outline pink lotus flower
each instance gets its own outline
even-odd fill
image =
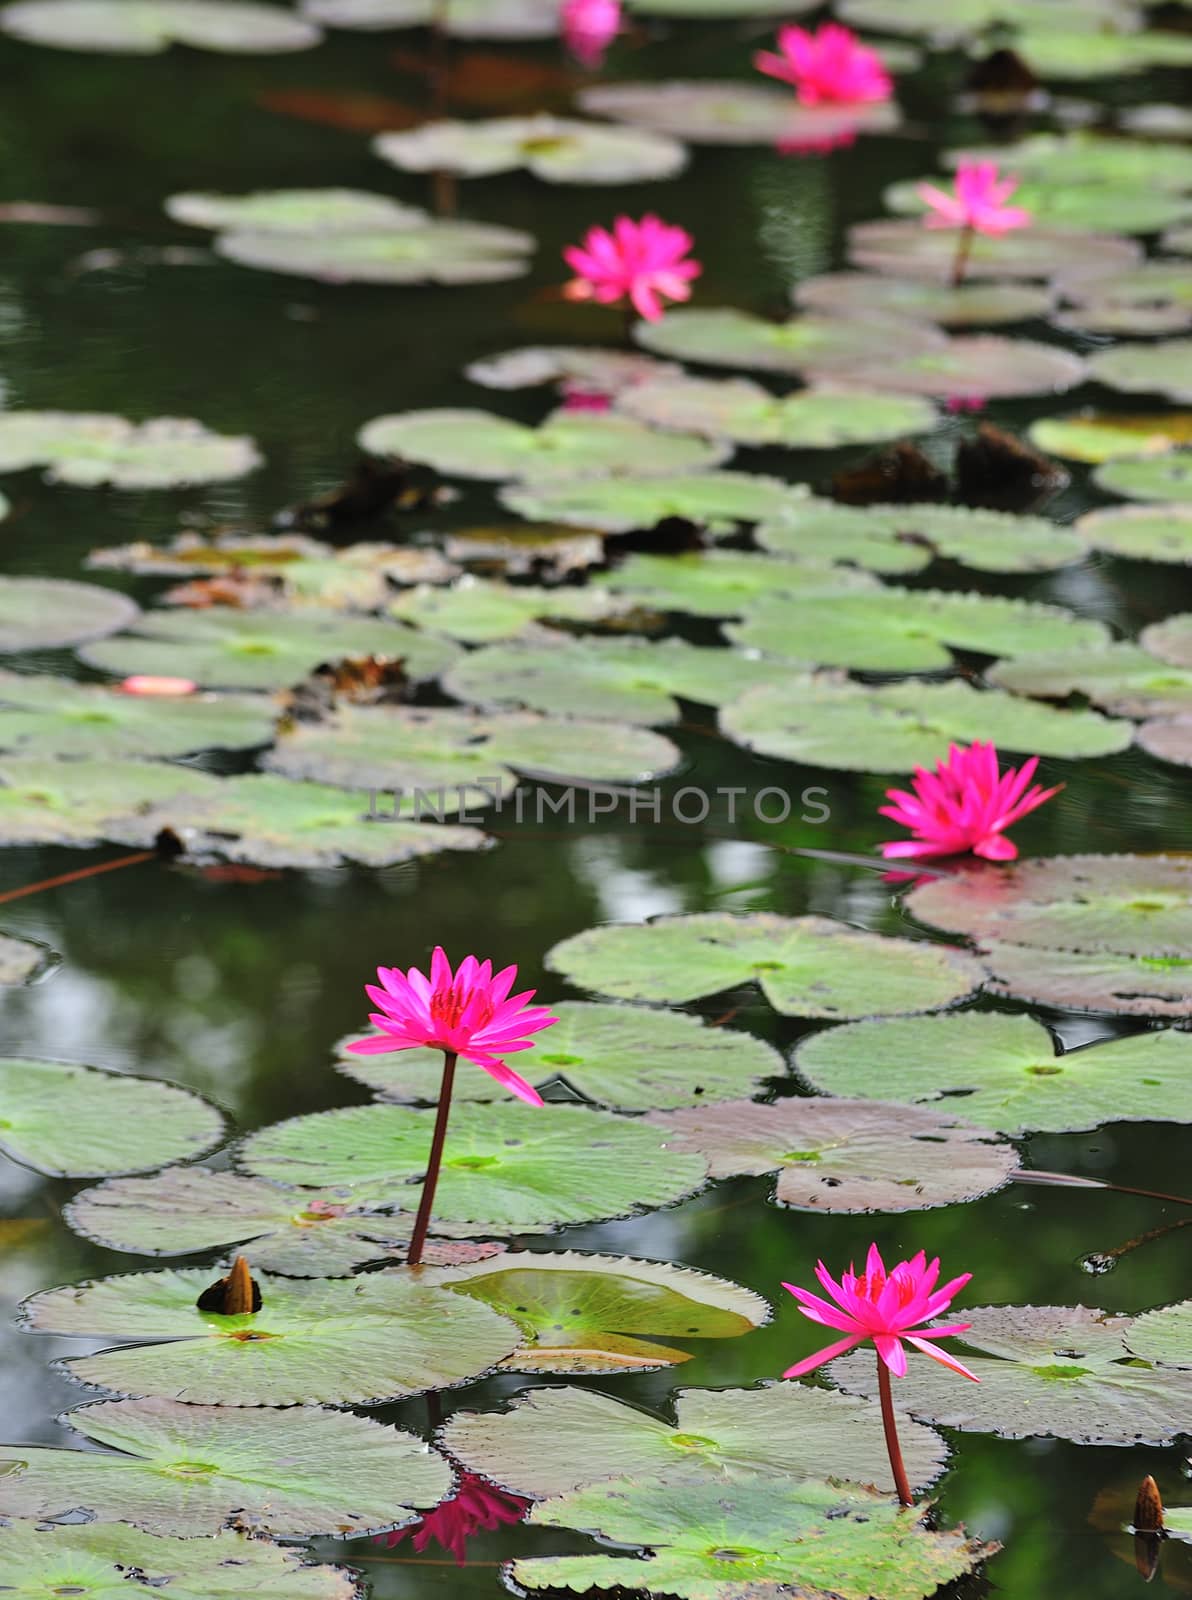
[[[504,1524],[513,1524],[522,1520],[532,1502],[500,1489],[478,1475],[465,1472],[461,1476],[453,1495],[411,1526],[378,1536],[374,1542],[393,1548],[412,1535],[413,1550],[419,1555],[433,1542],[450,1552],[459,1566],[466,1565],[466,1541],[479,1532],[493,1531]]]
[[[380,986],[366,985],[366,993],[382,1010],[368,1018],[383,1035],[356,1041],[347,1048],[354,1053],[375,1054],[426,1046],[463,1056],[483,1068],[498,1082],[531,1105],[544,1104],[534,1087],[506,1066],[500,1056],[533,1047],[526,1035],[535,1033],[558,1021],[545,1007],[526,1007],[535,991],[509,995],[518,970],[512,965],[493,976],[491,961],[478,962],[472,954],[464,958],[454,976],[445,952],[438,946],[433,952],[429,979],[417,969],[377,968]]]
[[[987,402],[986,398],[978,394],[972,393],[967,394],[955,393],[946,398],[946,408],[948,412],[954,414],[977,413],[985,409]]]
[[[612,398],[609,394],[594,390],[589,390],[571,381],[565,380],[561,386],[564,399],[562,409],[569,413],[583,412],[602,413],[609,411],[612,405]]]
[[[685,230],[647,214],[638,223],[626,216],[617,217],[611,231],[601,227],[590,228],[581,245],[565,248],[563,258],[578,276],[563,289],[565,298],[613,304],[627,296],[638,313],[648,321],[658,321],[663,313],[659,296],[682,302],[690,298],[689,281],[699,276],[703,267],[693,259],[686,259],[694,241]]]
[[[1030,225],[1033,217],[1029,210],[1004,204],[1019,188],[1019,180],[1014,177],[999,178],[997,165],[993,162],[961,161],[956,172],[954,192],[950,193],[928,183],[918,184],[916,192],[929,208],[924,220],[928,228],[963,228],[981,234],[995,236]]]
[[[898,1378],[908,1371],[904,1340],[928,1356],[973,1381],[980,1382],[963,1364],[933,1346],[931,1341],[965,1332],[972,1324],[960,1323],[931,1328],[918,1325],[948,1309],[953,1298],[972,1278],[966,1273],[935,1289],[941,1267],[938,1258],[927,1264],[924,1251],[887,1271],[875,1243],[869,1249],[864,1274],[857,1276],[852,1267],[835,1283],[822,1261],[817,1264],[816,1276],[835,1304],[787,1282],[783,1285],[799,1302],[799,1310],[810,1320],[844,1332],[846,1337],[789,1368],[782,1377],[797,1378],[872,1338],[881,1362]]]
[[[753,63],[760,72],[793,85],[801,105],[874,103],[890,99],[894,84],[875,50],[862,44],[848,28],[828,21],[814,33],[794,25],[780,27],[777,37],[779,53],[757,52]]]
[[[560,16],[562,34],[568,50],[584,68],[593,69],[601,66],[607,49],[621,29],[621,0],[564,0]]]
[[[1058,793],[1063,784],[1046,789],[1038,785],[1028,788],[1038,765],[1038,757],[1032,757],[1019,769],[1010,768],[1000,774],[995,745],[977,741],[967,748],[950,745],[947,759],[938,762],[934,773],[916,766],[913,779],[914,793],[891,788],[886,792],[890,805],[879,807],[879,813],[912,830],[913,839],[883,842],[880,849],[886,858],[951,855],[969,852],[992,861],[1014,860],[1018,849],[1003,831]]]

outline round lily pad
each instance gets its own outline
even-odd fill
[[[1178,668],[1192,672],[1192,611],[1170,616],[1159,623],[1154,623],[1145,628],[1140,636],[1140,642],[1146,650]]]
[[[1118,235],[1030,227],[995,236],[981,235],[974,239],[969,259],[968,276],[978,279],[1047,279],[1062,271],[1090,279],[1129,269],[1141,259],[1141,249],[1134,240]],[[900,277],[924,277],[940,283],[948,283],[956,252],[956,234],[950,230],[929,230],[914,220],[881,220],[853,225],[848,234],[849,261],[857,267]]]
[[[1030,284],[989,282],[967,283],[957,286],[855,272],[839,272],[804,279],[794,290],[795,303],[804,310],[837,316],[872,315],[904,316],[951,326],[983,326],[1022,321],[1045,316],[1055,300],[1050,289]]]
[[[1150,1032],[1058,1053],[1050,1032],[1028,1017],[969,1011],[945,1016],[858,1022],[819,1032],[801,1041],[793,1061],[799,1072],[817,1092],[911,1104],[932,1103],[945,1098],[971,1122],[1013,1135],[1034,1131],[1064,1132],[1124,1120],[1192,1122],[1192,1035],[1174,1030]]]
[[[965,1431],[992,1432],[1008,1438],[1048,1436],[1101,1445],[1166,1444],[1192,1427],[1192,1373],[1151,1366],[1134,1354],[1130,1339],[1143,1320],[1082,1306],[995,1306],[964,1310],[964,1320],[972,1324],[962,1341],[979,1355],[960,1357],[981,1380],[977,1383],[960,1383],[935,1362],[912,1360],[896,1391],[901,1404],[915,1416]],[[833,1362],[829,1376],[850,1393],[873,1394],[877,1376],[867,1352]]]
[[[739,525],[779,516],[787,505],[806,494],[802,486],[788,485],[775,478],[741,472],[715,471],[653,479],[572,480],[557,484],[512,485],[501,490],[500,499],[507,508],[530,520],[596,528],[611,534],[651,529],[671,519],[697,524],[713,534],[730,533]]]
[[[845,318],[806,316],[775,323],[736,309],[683,308],[671,311],[657,322],[638,322],[633,330],[636,341],[655,354],[710,365],[752,369],[797,375],[813,370],[817,375],[847,372],[852,383],[854,369],[872,356],[875,345],[886,352],[891,363],[947,347],[944,337],[932,328],[905,319],[872,317],[863,321]]]
[[[1070,352],[1034,341],[1014,340],[995,335],[974,335],[952,338],[946,346],[913,353],[890,353],[886,359],[879,359],[872,345],[843,372],[850,382],[917,395],[974,397],[984,400],[1028,395],[1062,393],[1086,381],[1084,360]],[[865,325],[859,321],[848,326],[859,330]]]
[[[511,1252],[492,1262],[427,1270],[424,1277],[489,1306],[517,1324],[522,1332],[522,1345],[501,1364],[512,1370],[565,1374],[619,1372],[673,1366],[691,1359],[690,1352],[658,1342],[665,1338],[721,1338],[742,1336],[769,1319],[770,1309],[761,1297],[732,1282],[668,1263],[569,1251],[554,1253]]]
[[[1057,23],[1094,29],[1120,19],[1121,0],[843,0],[840,10],[841,17],[856,27],[870,27],[883,32],[922,34],[938,42],[952,42],[977,34],[1000,22],[1021,26]]]
[[[430,122],[410,131],[380,134],[372,145],[377,154],[400,170],[418,172],[450,171],[465,177],[488,176],[524,168],[539,179],[562,184],[619,184],[660,180],[676,176],[687,163],[687,151],[679,141],[662,134],[541,114],[464,122],[452,120]],[[1178,208],[1166,221],[1182,220]]]
[[[1192,766],[1192,714],[1170,718],[1158,718],[1144,723],[1138,730],[1137,743],[1144,751],[1158,759],[1180,766]]]
[[[401,204],[387,195],[339,188],[262,191],[239,195],[187,191],[169,196],[163,205],[169,217],[180,223],[215,230],[241,230],[256,233],[361,233],[374,229],[385,232],[406,226],[420,226],[429,220],[426,211]]]
[[[757,446],[780,445],[792,448],[833,448],[851,444],[884,442],[908,435],[930,431],[937,419],[934,406],[916,397],[814,387],[779,399],[749,380],[704,380],[681,376],[645,382],[621,395],[618,408],[656,428]]]
[[[1039,78],[1046,80],[1080,80],[1121,76],[1149,71],[1156,68],[1185,68],[1192,65],[1192,39],[1176,31],[1096,32],[1088,29],[1076,32],[1038,30],[1031,28],[1020,35],[1015,44],[1016,50]]]
[[[107,485],[128,489],[187,487],[240,478],[261,465],[261,458],[251,438],[215,435],[193,419],[161,417],[137,425],[117,415],[44,411],[10,411],[0,414],[0,471],[16,471],[45,465],[49,480],[84,487]],[[77,3],[81,5],[105,5],[116,0],[30,0],[31,4]]]
[[[756,531],[759,544],[775,553],[808,559],[850,561],[880,572],[914,571],[935,553],[978,571],[995,572],[1047,571],[1083,559],[1083,542],[1071,531],[1045,519],[956,506],[927,504],[851,506],[811,498],[786,505],[779,516],[768,520]]]
[[[1066,644],[1078,649],[1108,644],[1110,632],[1096,620],[1079,618],[1062,608],[969,592],[887,589],[837,595],[828,606],[814,596],[757,600],[743,621],[729,624],[725,631],[739,645],[813,664],[877,672],[921,672],[950,667],[952,649],[997,656],[1027,655]]]
[[[463,582],[437,591],[420,587],[405,594],[391,604],[389,614],[418,627],[474,645],[516,638],[538,620],[596,623],[613,618],[629,607],[604,587],[545,587],[518,585],[470,577]]]
[[[532,1389],[516,1397],[505,1412],[456,1412],[440,1435],[453,1459],[520,1495],[540,1500],[621,1475],[647,1482],[681,1466],[684,1473],[717,1475],[722,1482],[760,1474],[790,1480],[827,1474],[831,1478],[873,1483],[884,1493],[892,1492],[892,1478],[885,1465],[880,1415],[875,1406],[839,1392],[786,1382],[746,1389],[686,1389],[674,1394],[674,1425],[596,1391],[568,1386]],[[940,1474],[947,1450],[937,1434],[903,1416],[898,1431],[909,1482],[921,1488]]]
[[[83,1591],[89,1600],[153,1600],[167,1584],[172,1600],[240,1600],[249,1591],[255,1600],[354,1600],[359,1591],[355,1577],[343,1568],[305,1564],[301,1550],[286,1549],[232,1530],[221,1533],[212,1541],[153,1536],[121,1524],[45,1526],[26,1521],[0,1528],[0,1559],[7,1583],[21,1600]]]
[[[277,708],[264,697],[200,695],[165,700],[125,695],[117,689],[76,683],[68,679],[0,672],[0,749],[33,756],[167,757],[211,749],[249,749],[272,741]]]
[[[535,240],[524,232],[485,223],[434,219],[418,226],[403,224],[386,231],[373,227],[358,231],[285,233],[239,229],[219,234],[214,245],[218,254],[240,265],[337,284],[347,283],[464,285],[507,281],[527,274]]]
[[[1184,143],[1124,139],[1115,133],[1103,133],[1083,129],[1064,133],[1038,133],[1015,141],[1012,146],[993,144],[977,149],[970,147],[944,152],[942,160],[953,169],[963,161],[991,161],[1006,165],[1021,179],[1071,187],[1090,185],[1145,185],[1152,189],[1179,192],[1192,188],[1192,153]],[[1058,0],[1072,16],[1083,12],[1093,19],[1098,6],[1081,3],[1074,9],[1070,0]],[[1100,9],[1104,12],[1120,9],[1120,0],[1103,0]],[[998,4],[1015,3],[1015,0],[996,0]],[[1071,32],[1069,21],[1063,26]]]
[[[1192,306],[1192,273],[1187,262],[1162,258],[1153,258],[1136,264],[1129,270],[1097,275],[1089,279],[1077,264],[1060,272],[1059,284],[1064,296],[1081,304],[1110,305],[1125,307],[1153,308],[1170,303],[1187,307]]]
[[[502,1101],[491,1105],[461,1105],[452,1111],[448,1145],[436,1193],[434,1218],[447,1222],[466,1221],[514,1230],[526,1226],[599,1220],[672,1203],[695,1191],[705,1179],[705,1164],[697,1155],[679,1159],[663,1150],[658,1130],[608,1113],[575,1106],[553,1105],[535,1109]],[[388,1104],[373,1104],[296,1118],[252,1135],[244,1146],[241,1161],[247,1171],[285,1184],[365,1185],[371,1195],[382,1191],[390,1205],[410,1198],[410,1188],[425,1173],[434,1113]]]
[[[75,1177],[138,1172],[173,1161],[197,1158],[209,1152],[224,1136],[224,1120],[215,1108],[192,1093],[159,1080],[138,1078],[75,1064],[8,1057],[0,1061],[0,1149],[24,1165],[53,1177]]]
[[[1192,402],[1192,339],[1175,339],[1146,344],[1130,344],[1098,351],[1088,362],[1090,378],[1111,388],[1132,393],[1163,394],[1176,401]]]
[[[432,1507],[450,1492],[453,1476],[447,1461],[414,1436],[353,1415],[305,1406],[289,1410],[243,1410],[191,1405],[161,1398],[91,1404],[69,1412],[69,1424],[85,1438],[109,1449],[103,1452],[0,1445],[0,1515],[48,1519],[83,1510],[96,1522],[128,1522],[150,1533],[209,1538],[228,1526],[292,1538],[314,1535],[358,1536],[412,1520],[412,1507]]]
[[[459,38],[505,40],[553,39],[559,30],[556,0],[447,0],[444,12],[446,32]],[[369,31],[428,26],[437,21],[439,0],[304,0],[304,13],[327,26]]]
[[[1183,333],[1192,327],[1192,306],[1163,302],[1151,305],[1137,302],[1119,302],[1111,299],[1087,298],[1078,306],[1052,316],[1052,325],[1066,332],[1088,335],[1133,338]]]
[[[471,478],[524,480],[532,483],[591,476],[646,477],[695,472],[720,465],[732,450],[692,436],[652,433],[623,416],[558,411],[536,430],[479,410],[443,409],[382,416],[364,425],[357,438],[362,448],[373,454],[423,463],[444,474]]]
[[[27,42],[83,52],[145,55],[159,53],[173,43],[224,53],[273,54],[307,49],[320,42],[321,30],[286,7],[252,3],[245,0],[107,0],[21,0],[0,10],[0,29]]]
[[[857,568],[826,566],[817,558],[811,561],[786,560],[744,551],[712,550],[673,556],[633,554],[608,576],[608,587],[626,600],[650,608],[711,617],[738,616],[748,612],[760,599],[838,594],[874,587],[877,581]]]
[[[1087,410],[1064,416],[1040,419],[1029,428],[1030,441],[1041,451],[1094,465],[1127,457],[1147,457],[1163,455],[1182,445],[1192,443],[1192,412],[1113,414]]]
[[[0,844],[26,844],[90,845],[106,838],[122,839],[131,833],[140,846],[152,845],[156,830],[145,830],[143,818],[150,807],[192,803],[201,796],[209,796],[217,780],[194,768],[128,760],[98,761],[39,760],[5,757],[0,764]]]
[[[210,1267],[125,1275],[41,1293],[24,1303],[25,1326],[37,1332],[169,1341],[126,1345],[67,1361],[66,1370],[79,1381],[129,1396],[170,1398],[192,1404],[243,1407],[313,1404],[368,1405],[470,1381],[503,1360],[518,1344],[518,1328],[486,1306],[421,1282],[409,1269],[391,1269],[350,1279],[295,1280],[256,1274],[263,1301],[261,1312],[228,1316],[199,1310],[195,1301],[211,1282]]]
[[[1009,694],[978,690],[963,682],[865,685],[833,673],[791,677],[750,691],[721,711],[720,726],[735,741],[759,753],[811,765],[858,771],[906,773],[918,765],[929,767],[946,758],[950,744],[987,738],[1003,749],[1074,759],[1116,753],[1132,743],[1132,724],[1108,719],[1095,712],[1029,704]]]
[[[783,1015],[838,1019],[934,1009],[962,999],[981,984],[981,970],[971,958],[942,945],[881,936],[823,917],[786,918],[766,913],[741,914],[707,913],[659,917],[648,923],[600,926],[566,939],[547,952],[546,965],[577,986],[625,999],[670,1004],[682,1003],[756,981],[768,1002]]]
[[[1192,563],[1192,506],[1184,504],[1115,507],[1088,513],[1076,522],[1076,532],[1095,549],[1128,558],[1176,563]]]
[[[991,683],[1014,692],[1056,699],[1079,693],[1102,708],[1122,716],[1150,717],[1192,710],[1192,671],[1169,666],[1136,644],[1121,642],[1106,648],[1048,654],[996,665],[989,674]]]
[[[803,106],[787,92],[764,85],[733,80],[703,80],[695,81],[626,81],[596,84],[579,92],[578,105],[586,112],[693,143],[736,146],[821,147],[837,139],[863,133],[882,133],[898,126],[901,116],[893,101],[845,105],[830,103]]]
[[[457,647],[442,638],[382,619],[353,617],[312,607],[294,615],[246,613],[231,609],[163,611],[142,614],[135,622],[136,632],[89,646],[81,653],[87,664],[122,677],[127,674],[180,674],[209,687],[268,690],[295,685],[322,663],[373,655],[402,662],[404,672],[414,680],[436,677],[459,653]]]
[[[1192,1301],[1186,1301],[1147,1312],[1137,1317],[1125,1335],[1125,1341],[1133,1356],[1168,1368],[1192,1369]]]
[[[464,370],[472,382],[494,389],[514,390],[546,384],[573,384],[576,388],[612,396],[648,378],[676,375],[681,369],[635,351],[589,346],[539,346],[513,349],[472,363]]]
[[[66,580],[0,576],[0,654],[32,649],[52,649],[96,639],[133,624],[139,609],[129,597],[99,586]]]
[[[623,1005],[564,1002],[551,1006],[558,1021],[525,1063],[530,1079],[540,1086],[558,1077],[593,1102],[621,1111],[696,1105],[758,1093],[766,1080],[785,1073],[780,1056],[766,1043],[738,1030],[710,1027],[697,1017]],[[391,1101],[436,1101],[442,1064],[439,1052],[416,1050],[373,1055],[344,1055],[338,1063],[340,1069]],[[470,1075],[468,1099],[498,1099],[502,1092],[494,1080],[480,1073]]]
[[[989,991],[995,995],[1010,996],[1063,1010],[1179,1021],[1192,1017],[1192,965],[1185,958],[1157,958],[1110,952],[1085,952],[1055,949],[1042,958],[1039,945],[991,939],[982,941],[981,956],[990,974]]]
[[[1108,492],[1134,499],[1192,506],[1192,450],[1182,450],[1160,457],[1110,461],[1098,467],[1093,476],[1097,487]],[[1192,399],[1192,385],[1188,385],[1188,397]],[[1192,340],[1188,353],[1192,356]]]

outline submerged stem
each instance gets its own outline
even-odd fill
[[[974,229],[970,226],[965,226],[961,231],[958,241],[951,274],[951,286],[955,288],[960,286],[964,281],[974,238]]]
[[[407,1265],[416,1266],[420,1264],[429,1226],[442,1159],[449,1117],[455,1068],[458,1057],[455,1051],[444,1051],[444,1062],[436,1118],[428,1164],[407,1257]]]
[[[879,1353],[877,1359],[880,1399],[885,1440],[898,1497],[902,1506],[911,1506],[913,1501],[898,1439],[894,1412],[890,1373]]]

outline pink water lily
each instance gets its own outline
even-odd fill
[[[953,192],[948,192],[933,184],[922,183],[917,186],[917,194],[928,208],[924,224],[932,229],[959,228],[994,237],[1031,224],[1032,212],[1022,207],[1009,206],[1005,203],[1018,189],[1020,181],[1017,177],[1000,177],[996,163],[983,161],[961,161],[957,169]]]
[[[584,68],[593,69],[601,66],[606,52],[620,30],[622,22],[621,0],[564,0],[560,15],[561,32],[567,49]]]
[[[778,53],[761,51],[754,56],[754,65],[759,71],[794,86],[800,103],[807,106],[874,103],[890,99],[894,85],[878,53],[864,44],[846,27],[827,21],[815,33],[793,25],[782,26],[777,33]]]
[[[684,228],[666,223],[649,213],[637,221],[623,215],[616,219],[611,230],[598,226],[590,229],[579,246],[570,246],[563,250],[564,259],[577,275],[564,289],[565,298],[613,304],[627,298],[642,317],[651,322],[662,317],[662,298],[685,302],[691,295],[690,282],[701,274],[702,266],[688,256],[694,241]]]
[[[917,766],[912,781],[913,792],[897,789],[886,790],[887,803],[878,812],[910,830],[913,838],[882,843],[881,851],[886,858],[943,856],[968,853],[994,861],[1014,860],[1018,853],[1015,843],[1005,836],[1005,830],[1059,792],[1063,784],[1047,788],[1030,784],[1039,764],[1033,756],[1020,767],[1000,771],[995,744],[976,741],[968,748],[951,745],[946,760],[939,761],[934,772]]]

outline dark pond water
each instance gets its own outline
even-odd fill
[[[366,137],[266,110],[270,91],[417,100],[421,87],[391,59],[417,35],[333,35],[311,54],[241,60],[178,50],[147,61],[79,56],[0,42],[0,131],[5,197],[98,208],[94,228],[4,227],[0,269],[0,361],[10,405],[197,416],[215,430],[256,436],[268,465],[243,481],[197,493],[106,493],[45,486],[31,472],[6,482],[14,513],[1,530],[6,573],[76,575],[92,546],[166,538],[195,520],[262,530],[279,508],[332,489],[351,467],[355,429],[375,414],[427,405],[491,403],[460,376],[465,362],[521,342],[615,337],[616,326],[541,293],[563,276],[557,252],[591,222],[652,204],[693,231],[706,267],[699,301],[773,310],[794,279],[838,265],[844,228],[880,212],[883,187],[931,169],[935,151],[981,135],[951,108],[960,59],[941,55],[906,84],[908,130],[817,161],[756,151],[699,150],[686,175],[657,191],[549,188],[521,175],[465,187],[465,214],[528,229],[540,240],[535,274],[514,284],[458,290],[337,288],[240,269],[210,257],[163,260],[162,246],[202,247],[203,237],[165,222],[160,203],[172,191],[342,185],[426,200],[424,183],[392,172],[369,154]],[[3,997],[0,1053],[70,1059],[172,1079],[227,1107],[237,1130],[367,1097],[330,1069],[331,1043],[362,1021],[361,986],[377,963],[421,963],[432,942],[515,961],[549,999],[568,997],[541,959],[555,941],[598,922],[706,909],[826,913],[888,933],[903,919],[880,875],[861,866],[789,854],[791,845],[866,854],[882,836],[874,816],[884,781],[752,759],[720,738],[705,713],[679,735],[689,764],[676,784],[826,787],[832,816],[825,825],[736,823],[504,826],[492,852],[379,872],[292,873],[257,884],[222,883],[152,864],[47,892],[5,907],[5,929],[44,941],[63,957],[51,980]],[[804,1281],[816,1256],[843,1262],[876,1238],[889,1260],[921,1248],[974,1275],[971,1302],[1089,1302],[1132,1311],[1187,1294],[1188,1233],[1174,1230],[1123,1255],[1110,1273],[1092,1279],[1080,1263],[1188,1213],[1122,1193],[1014,1186],[975,1204],[871,1220],[784,1213],[764,1202],[769,1180],[739,1180],[638,1220],[565,1230],[559,1243],[680,1261],[733,1277],[776,1303],[775,1320],[746,1339],[704,1344],[682,1372],[582,1381],[659,1411],[676,1385],[739,1385],[774,1376],[817,1342],[778,1286],[783,1277]],[[964,1434],[938,1490],[938,1517],[1005,1543],[986,1581],[1012,1600],[1114,1600],[1138,1586],[1128,1547],[1089,1526],[1095,1498],[1155,1474],[1169,1501],[1187,1499],[1185,1450],[1095,1448]],[[56,1416],[84,1396],[47,1363],[68,1344],[5,1332],[16,1302],[36,1289],[148,1265],[77,1239],[57,1216],[73,1189],[0,1161],[0,1216],[44,1224],[5,1252],[0,1280],[0,1411],[6,1440],[66,1442]],[[1186,848],[1191,841],[1186,777],[1137,753],[1073,766],[1044,762],[1044,777],[1068,781],[1061,798],[1016,830],[1023,854]],[[582,1537],[517,1530],[477,1538],[461,1571],[436,1551],[324,1545],[325,1555],[364,1567],[377,1597],[494,1594],[508,1554],[590,1548]],[[1052,576],[983,582],[982,587],[1066,604],[1132,634],[1150,620],[1192,606],[1189,569],[1094,561]],[[1190,1189],[1186,1131],[1145,1122],[1024,1142],[1024,1163],[1177,1193]],[[664,32],[616,63],[625,74],[667,77],[746,71],[755,29],[712,25]],[[37,881],[96,859],[68,851],[8,851],[0,864],[0,889]],[[863,452],[741,456],[744,462],[815,483]],[[787,1048],[806,1030],[742,991],[731,1022]],[[480,487],[445,514],[407,518],[397,531],[485,520],[495,507]],[[1180,84],[1158,76],[1096,86],[1105,98],[1175,99]],[[527,1383],[514,1376],[452,1393],[445,1405],[488,1408]],[[1101,1036],[1113,1025],[1072,1015],[1053,1019],[1066,1044]],[[1048,509],[1065,521],[1095,501],[1078,467],[1074,487]],[[1168,1547],[1158,1582],[1192,1588],[1186,1547]],[[500,396],[498,408],[531,421],[543,413],[542,395]],[[1018,425],[1053,408],[1045,402],[994,407],[996,419]],[[425,1425],[423,1401],[375,1413],[417,1430]],[[971,585],[973,575],[935,569],[922,582]],[[939,441],[973,426],[963,417],[947,423]],[[526,47],[516,54],[550,63],[553,51]],[[161,586],[127,580],[142,600]],[[693,1009],[722,1015],[724,998]],[[361,536],[394,536],[393,522]]]

